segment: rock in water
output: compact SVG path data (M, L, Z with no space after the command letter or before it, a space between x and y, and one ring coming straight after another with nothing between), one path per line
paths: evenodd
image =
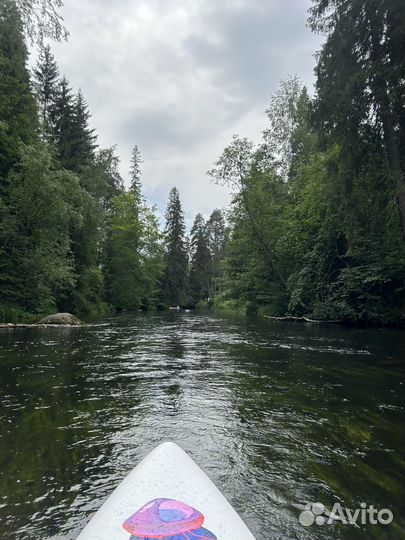
M69 313L58 313L56 314L50 315L40 320L38 324L47 324L68 325L82 325L83 323L78 318L73 315Z

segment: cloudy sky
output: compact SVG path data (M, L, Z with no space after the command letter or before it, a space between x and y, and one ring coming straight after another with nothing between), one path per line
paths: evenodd
M175 185L179 188L188 220L198 211L208 214L213 208L226 206L230 198L226 189L212 184L206 173L234 133L257 140L266 125L264 111L280 80L292 74L298 74L311 89L313 82L314 53L320 46L319 38L306 29L306 13L311 0L65 0L63 15L70 34L69 42L53 45L53 50L61 69L75 89L82 88L90 108L93 126L97 129L100 146L117 145L122 175L127 179L131 147L137 143L143 155L143 183L148 200L164 209L170 188Z

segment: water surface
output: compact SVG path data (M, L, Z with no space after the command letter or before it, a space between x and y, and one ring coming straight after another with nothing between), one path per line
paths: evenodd
M405 535L403 504L405 495L404 414L404 334L398 331L279 323L226 316L170 313L116 317L85 328L20 329L0 332L0 540L73 540L89 518L118 483L145 454L163 440L176 440L203 468L240 513L259 540L321 539L332 540L401 540ZM361 502L392 510L394 518L392 525L331 525L303 527L297 518L306 504L319 501L330 509L336 501L349 508L358 508Z

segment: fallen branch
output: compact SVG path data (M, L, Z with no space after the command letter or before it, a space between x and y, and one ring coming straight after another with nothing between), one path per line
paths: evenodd
M307 317L301 316L302 317L290 316L270 316L264 315L265 318L272 320L288 322L302 322L322 324L341 324L345 321L339 320L323 320L311 319Z

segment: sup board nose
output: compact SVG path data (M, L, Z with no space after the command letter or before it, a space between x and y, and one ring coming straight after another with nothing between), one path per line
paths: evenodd
M208 477L196 464L187 453L175 443L167 441L162 443L149 453L128 475L118 486L92 518L76 540L146 540L150 538L164 540L255 540L252 534L237 513Z

